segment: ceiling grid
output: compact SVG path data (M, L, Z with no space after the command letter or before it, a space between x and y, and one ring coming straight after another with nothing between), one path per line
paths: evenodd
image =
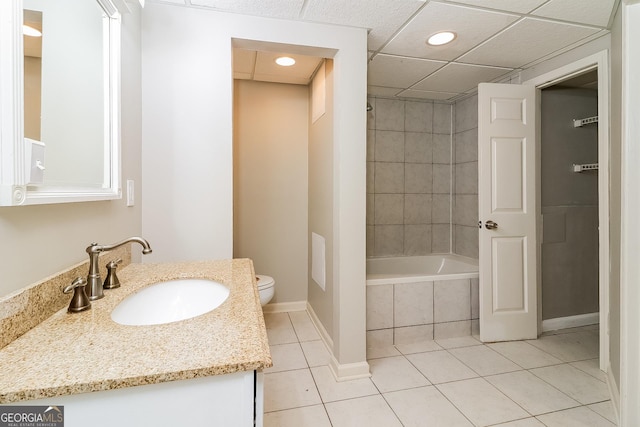
M147 0L151 2L175 4L257 16L368 28L369 69L368 74L368 94L375 96L453 101L474 91L480 82L503 81L525 68L609 33L611 22L621 0L260 0ZM278 69L272 64L277 52L247 51L234 49L234 77L302 84L307 84L321 58L301 57L300 66ZM425 41L429 36L441 30L454 31L458 37L451 43L441 46L428 46Z

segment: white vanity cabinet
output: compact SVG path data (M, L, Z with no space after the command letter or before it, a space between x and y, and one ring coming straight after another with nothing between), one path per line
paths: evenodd
M60 396L46 399L19 402L18 405L51 405L64 406L65 427L138 427L143 426L166 427L186 426L199 427L262 427L263 409L263 372L246 371L229 374L117 389L99 392Z

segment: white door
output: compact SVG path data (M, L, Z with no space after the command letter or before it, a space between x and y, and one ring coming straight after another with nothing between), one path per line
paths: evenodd
M532 86L482 83L478 89L479 127L478 167L479 173L479 227L480 299L480 339L486 342L525 339L535 339L537 334L536 193L536 88Z

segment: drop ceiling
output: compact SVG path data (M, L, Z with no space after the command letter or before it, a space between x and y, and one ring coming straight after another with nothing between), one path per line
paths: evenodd
M608 34L620 0L300 0L149 0L154 2L167 3L258 16L368 28L369 65L368 70L368 94L375 96L427 99L453 101L474 92L480 82L502 81L535 64L590 41ZM293 67L287 70L278 70L272 65L273 53L234 49L234 70L236 77L302 84L308 84L308 68L314 70L321 58L303 58L304 70L296 74ZM440 47L427 46L425 42L429 35L443 30L455 31L458 35L454 42Z

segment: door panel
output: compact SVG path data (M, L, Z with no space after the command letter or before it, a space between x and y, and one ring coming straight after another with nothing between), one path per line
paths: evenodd
M497 212L523 212L525 205L523 187L525 169L523 152L524 140L517 138L492 138L492 157L493 161L492 174L492 196L493 200L492 213Z
M482 341L501 341L537 338L537 328L536 213L535 161L536 145L535 97L536 89L532 86L497 84L480 84L479 89L479 216L481 228L479 234L480 292L480 333Z
M508 237L504 238L496 238L492 239L493 276L494 280L493 293L493 299L494 313L522 312L526 310L525 300L526 294L526 289L522 287L527 283L524 279L525 274L526 254L525 250L526 246L525 239L520 237ZM513 286L517 284L522 286Z

